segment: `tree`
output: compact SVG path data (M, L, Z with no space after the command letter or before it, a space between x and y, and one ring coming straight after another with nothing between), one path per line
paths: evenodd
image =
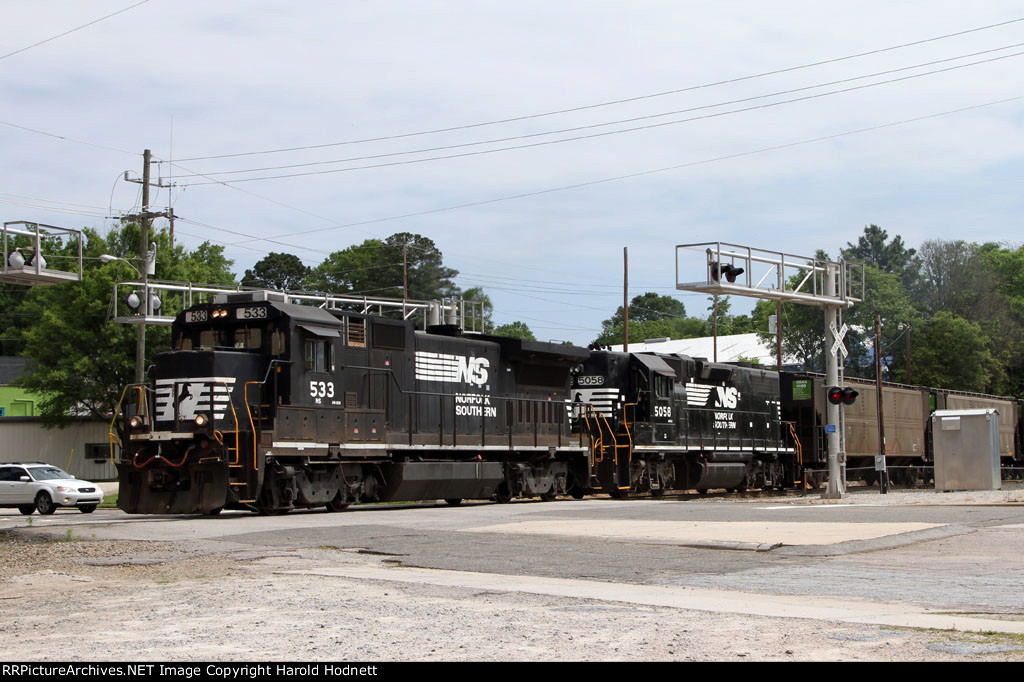
M659 295L653 292L647 292L632 298L629 309L630 337L634 341L649 338L690 338L704 336L704 321L687 318L684 303L670 296ZM620 305L614 315L602 323L602 332L594 342L604 345L622 344L624 339L624 309Z
M988 349L988 340L980 326L946 311L940 311L933 316L918 335L914 351L914 380L921 384L941 388L979 392L986 391L992 374L993 358Z
M478 325L477 330L487 333L491 333L494 327L492 319L493 305L488 295L484 292L483 287L473 287L461 292L461 296L467 303L471 301L481 304L483 315L483 319ZM467 318L469 309L467 305Z
M251 270L246 270L241 282L242 286L273 289L284 291L299 291L304 290L307 278L312 270L293 254L272 252L256 263Z
M906 331L906 325L915 328L921 326L922 319L913 306L898 274L887 272L872 265L864 269L867 293L866 300L853 306L846 315L845 319L850 329L846 338L846 345L850 353L847 359L847 374L871 378L875 377L874 362L874 350L868 351L868 338L874 343L874 320L876 315L880 317L882 332L881 357L889 380L905 382L906 376L905 354L901 347L895 348L887 346L888 340L894 340ZM904 324L904 331L899 329L900 324Z
M535 340L535 336L526 324L520 321L515 321L510 323L504 324L497 327L493 330L493 335L528 340Z
M407 262L408 278L408 299L433 300L457 295L459 290L452 280L459 271L443 266L443 255L433 241L420 235L402 232L392 235L385 240L369 239L358 245L334 252L313 270L308 281L312 288L332 293L346 293L359 296L403 298L403 262Z
M647 292L633 298L629 305L629 313L630 323L671 318L682 318L686 316L686 309L682 302L670 296L659 295L654 292ZM621 326L624 321L624 307L619 306L612 318L603 322L604 329Z
M83 231L85 262L82 281L33 288L26 293L16 311L25 321L23 354L34 360L32 373L23 379L23 386L40 396L40 413L48 423L59 423L70 415L81 415L108 420L116 406L124 386L134 381L136 333L133 325L114 323L111 319L111 294L115 282L137 278L135 271L124 262L99 263L98 256L107 253L131 260L136 259L140 232L137 225L125 224L111 231L105 239L89 228ZM168 231L164 229L150 233L158 248L155 279L225 284L232 284L231 261L224 258L221 247L206 243L189 253L179 244L171 248ZM146 329L146 363L170 345L170 327L149 325ZM169 297L160 313L175 314L182 304Z
M915 249L905 249L901 235L896 235L887 245L888 233L877 225L872 224L864 227L864 234L859 237L856 245L847 242L848 248L842 250L843 257L847 260L874 266L881 271L898 275L902 279L904 286L913 285L919 265Z

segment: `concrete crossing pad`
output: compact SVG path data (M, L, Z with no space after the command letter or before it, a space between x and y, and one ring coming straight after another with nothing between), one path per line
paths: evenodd
M653 520L577 519L533 520L460 529L461 532L498 533L602 538L612 541L649 543L653 544L735 546L739 548L769 548L787 545L793 546L828 545L851 541L873 539L939 527L946 524L911 522L874 523L802 522L726 522L704 521L698 522Z

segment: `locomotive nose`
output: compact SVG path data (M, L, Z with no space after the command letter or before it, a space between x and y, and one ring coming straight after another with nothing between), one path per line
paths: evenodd
M239 410L244 410L246 385L259 382L264 372L262 358L252 354L224 351L184 351L161 354L157 358L154 386L155 394L154 419L157 428L172 428L177 431L190 431L235 424L239 418Z

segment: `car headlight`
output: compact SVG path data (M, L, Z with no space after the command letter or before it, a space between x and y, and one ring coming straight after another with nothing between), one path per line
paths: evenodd
M56 486L56 490L61 493L70 493L77 492L75 488L64 486Z

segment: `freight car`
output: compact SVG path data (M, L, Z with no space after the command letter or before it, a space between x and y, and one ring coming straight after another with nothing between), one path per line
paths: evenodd
M933 462L930 414L937 409L995 408L999 413L1001 458L1004 467L1019 468L1022 459L1020 448L1022 432L1021 401L1014 398L882 382L882 408L884 420L887 467L893 467L891 477L896 484L914 485ZM813 373L785 373L781 374L781 392L784 409L782 418L794 423L801 445L805 469L820 470L827 467L824 428L827 388L824 375ZM875 382L847 377L845 384L857 390L858 396L852 405L843 405L845 429L844 433L848 478L873 483L877 481L873 460L878 453L877 388Z
M589 355L587 349L533 341L463 334L453 326L436 326L426 332L414 330L412 322L295 305L271 291L223 295L178 314L172 326L173 350L157 355L150 384L126 387L116 419L121 446L119 507L129 513L217 513L224 508L243 508L270 514L319 505L337 511L354 502L441 499L457 504L462 498L581 495L589 480L587 444L569 432L566 402L570 371Z

